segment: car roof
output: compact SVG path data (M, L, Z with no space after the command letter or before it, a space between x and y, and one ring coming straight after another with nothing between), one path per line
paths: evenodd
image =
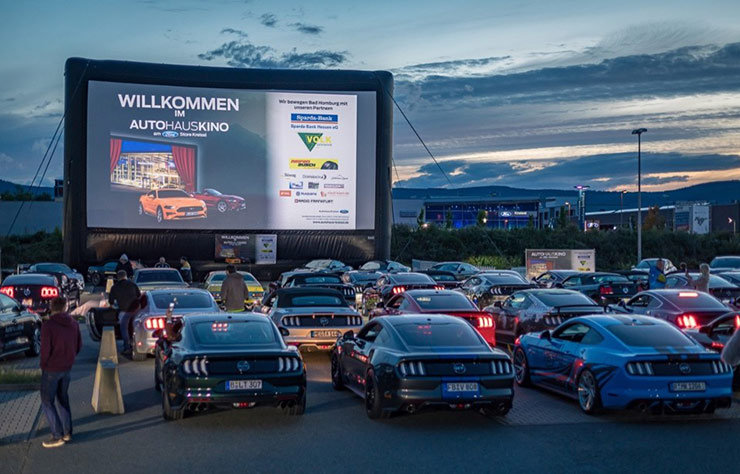
M451 294L458 295L465 298L465 295L458 291L450 290L445 290L423 289L418 289L416 290L408 290L400 294L403 295L407 295L412 297L416 296L439 295L447 295Z
M339 296L343 298L345 297L342 293L335 289L319 287L293 287L289 288L281 288L277 290L277 296L286 295L292 296L297 295L322 295Z
M531 288L529 289L525 289L515 292L518 293L525 293L535 295L533 296L538 296L542 294L563 295L580 295L589 298L579 291L563 288ZM594 302L595 305L599 305L598 304Z
M135 270L135 272L140 272L144 273L153 272L179 272L177 269L173 268L140 268Z
M590 322L605 328L614 325L666 325L671 326L670 324L660 319L647 316L635 315L625 315L610 313L612 314L606 313L602 314L598 314L585 316L569 319L568 322Z
M158 289L147 290L147 293L153 296L164 294L170 294L175 293L179 294L198 293L208 295L211 293L204 289L189 287L190 288L175 287L170 288L156 288Z
M23 273L21 274L11 275L5 278L2 283L4 285L13 284L13 280L23 280L27 279L32 280L38 279L39 283L46 284L51 284L55 285L58 283L56 279L53 275L46 273ZM12 280L9 283L8 280ZM34 282L29 284L35 284Z
M447 323L458 324L470 324L458 317L440 314L406 314L402 317L392 316L383 316L373 319L376 320L382 320L394 327L396 326L412 324L443 324Z
M251 321L261 322L270 321L270 319L265 317L265 315L260 313L237 313L215 312L205 312L203 313L190 313L187 315L186 322L191 323L217 321L244 321L253 322Z
M455 276L455 273L447 270L427 269L429 270L425 270L417 272L415 273L423 273L429 275L448 275Z

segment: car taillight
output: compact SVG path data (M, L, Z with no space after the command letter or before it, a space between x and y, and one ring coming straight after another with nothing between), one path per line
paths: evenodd
M11 298L14 298L14 288L9 286L4 287L0 288L0 293L2 293Z
M613 293L613 288L610 286L601 286L599 290L601 295L612 295Z
M652 364L651 362L629 362L626 367L629 374L632 375L654 375Z
M156 317L152 318L147 318L145 321L145 329L150 330L165 329L165 318L161 317Z
M740 314L739 314L735 316L735 326L736 328L740 328Z
M59 296L58 288L54 287L45 286L41 288L41 297L44 298L55 298Z
M444 290L444 286L439 285L435 285L434 289L438 291Z
M482 328L492 328L494 324L493 318L488 316L478 316L477 319L477 327Z
M690 329L698 327L696 319L693 315L689 314L684 314L679 316L678 316L676 320L676 324L681 328L686 329Z
M405 292L406 288L403 286L395 286L394 288L393 286L392 293L395 294L399 294Z
M201 358L197 357L193 359L189 359L185 360L182 364L182 369L186 375L208 376L208 370L207 366L208 362L207 358L205 356Z

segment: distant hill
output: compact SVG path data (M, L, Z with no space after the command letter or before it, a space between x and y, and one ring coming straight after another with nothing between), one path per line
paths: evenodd
M438 188L393 188L393 197L397 199L418 199L464 197L487 197L521 199L545 199L549 197L567 197L575 200L578 193L574 190L540 189L526 189L503 186L483 186L452 189ZM713 204L730 203L740 201L740 180L707 183L661 192L642 192L642 206L671 205L686 201L706 201ZM620 193L615 191L589 191L586 196L587 211L613 210L620 208ZM624 209L637 208L637 192L631 192L624 195Z
M18 186L25 190L29 190L29 186L25 185L22 185L0 179L0 193L5 192L15 192ZM53 187L38 187L38 188L34 186L33 193L37 195L40 194L47 193L53 196Z

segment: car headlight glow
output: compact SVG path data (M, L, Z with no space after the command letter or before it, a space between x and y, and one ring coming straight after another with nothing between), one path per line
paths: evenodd
M164 208L169 210L174 209L174 206L169 205L165 205L167 206L164 206Z

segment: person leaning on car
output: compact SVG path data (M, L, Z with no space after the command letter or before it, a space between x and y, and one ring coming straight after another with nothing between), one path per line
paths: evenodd
M247 287L242 275L238 273L233 265L227 265L227 274L221 288L221 297L225 310L231 312L235 312L244 311L245 307L245 301L248 295Z
M109 304L113 307L118 307L119 311L119 319L120 331L123 342L123 354L126 355L132 353L131 338L129 330L130 321L140 309L140 305L141 293L138 287L133 281L129 280L124 270L117 271L117 280L111 289L108 299Z

